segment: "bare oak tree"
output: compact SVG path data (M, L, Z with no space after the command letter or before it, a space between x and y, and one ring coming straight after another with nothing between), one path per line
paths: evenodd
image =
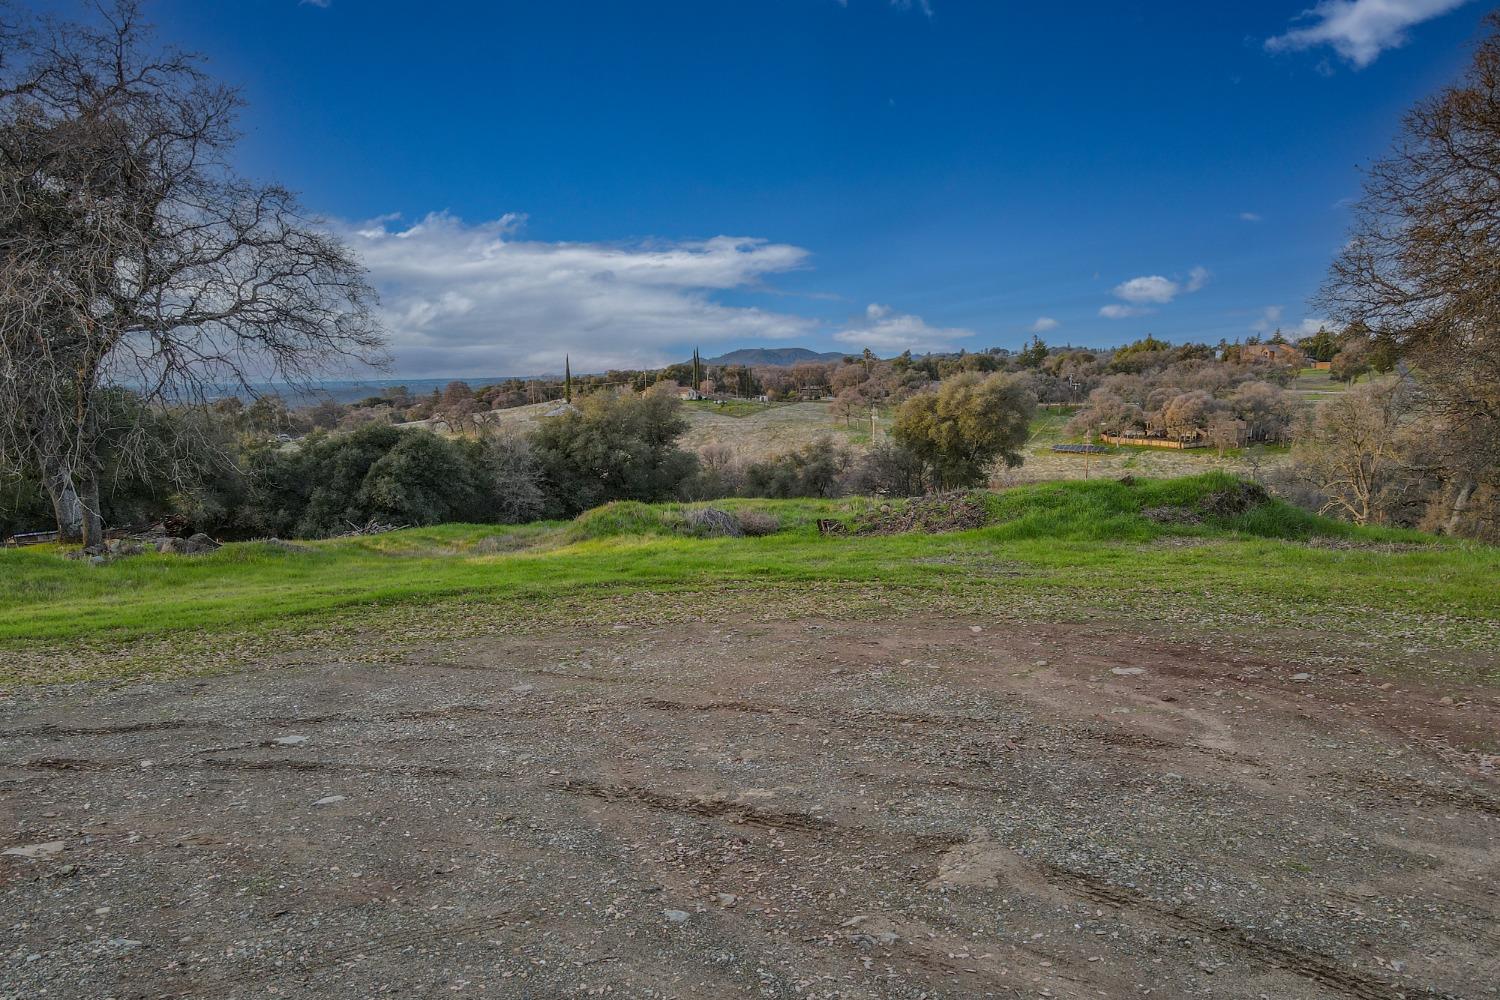
M1440 485L1431 503L1445 515L1431 520L1447 530L1493 537L1500 533L1500 11L1485 20L1492 33L1479 44L1464 80L1410 110L1392 154L1370 168L1347 248L1335 262L1319 300L1351 333L1368 334L1370 344L1394 346L1413 366L1439 436L1432 452L1442 465Z
M156 46L134 0L101 7L94 25L39 21L11 34L0 70L0 463L36 475L51 498L63 537L100 544L100 444L107 437L127 461L147 454L131 428L109 427L109 393L128 390L150 405L195 405L225 391L268 381L300 383L348 362L378 360L382 344L363 268L341 243L304 214L289 191L239 179L229 165L238 95L206 78L192 55Z
M1319 405L1311 422L1294 446L1296 475L1323 497L1319 513L1342 515L1358 524L1378 523L1389 504L1388 492L1400 489L1404 480L1401 433L1414 401L1411 387L1400 378L1391 377L1359 385Z

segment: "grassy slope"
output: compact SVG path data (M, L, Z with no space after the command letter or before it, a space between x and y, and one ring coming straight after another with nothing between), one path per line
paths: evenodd
M818 607L837 612L846 593L909 611L964 606L1036 611L1052 618L1120 617L1321 624L1353 634L1385 631L1396 637L1434 631L1443 641L1480 649L1496 635L1500 550L1452 544L1410 545L1424 536L1352 528L1273 503L1227 522L1165 527L1140 516L1142 508L1195 505L1233 480L1212 475L1125 485L1110 480L1025 486L987 497L993 523L983 529L939 535L821 536L815 527L818 517L850 518L869 501L738 501L728 505L773 511L785 529L765 538L691 538L672 532L672 505L614 504L576 521L509 528L455 525L309 544L304 551L284 551L258 543L232 544L207 557L142 556L95 567L44 549L0 552L0 676L35 678L50 657L166 635L287 634L338 619L376 625L397 606L509 608L520 614L563 601L572 609L651 594L748 594L763 606L770 595L818 594ZM30 649L30 667L6 670L5 655ZM1331 549L1302 544L1320 537L1356 547Z

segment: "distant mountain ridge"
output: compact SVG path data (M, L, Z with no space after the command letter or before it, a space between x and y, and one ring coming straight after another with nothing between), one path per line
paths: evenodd
M806 362L822 362L837 361L846 356L846 352L828 352L820 353L804 348L751 348L735 350L717 357L704 359L704 363L718 365L740 364L748 365L789 366Z

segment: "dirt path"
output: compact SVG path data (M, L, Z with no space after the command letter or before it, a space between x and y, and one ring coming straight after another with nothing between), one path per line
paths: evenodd
M0 859L0 997L758 997L1483 997L1500 995L1495 695L1384 687L1355 672L1296 674L1303 668L1164 645L1147 635L949 622L804 622L669 635L638 629L469 641L396 668L328 664L204 679L20 691L0 707L0 835L6 848L64 842L58 853Z

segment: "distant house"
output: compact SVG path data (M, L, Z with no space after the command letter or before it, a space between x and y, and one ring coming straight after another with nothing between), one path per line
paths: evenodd
M701 392L696 389L689 387L682 387L677 390L677 397L682 400L700 400L704 398Z
M1273 364L1294 365L1301 368L1307 364L1308 358L1302 350L1290 344L1278 343L1247 344L1240 348L1240 358L1242 362L1265 362Z

